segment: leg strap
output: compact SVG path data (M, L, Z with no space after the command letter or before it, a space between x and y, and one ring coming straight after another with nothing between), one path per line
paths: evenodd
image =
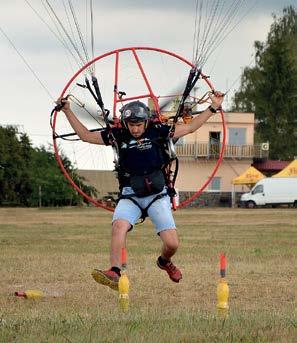
M132 194L126 195L122 195L119 197L119 201L122 199L127 199L131 201L140 209L142 214L141 215L140 220L141 221L136 224L143 223L146 217L148 217L148 210L153 203L158 200L164 197L165 196L167 196L167 193L162 193L164 194L159 194L154 197L148 205L144 208L141 207L137 201L133 198L136 195Z

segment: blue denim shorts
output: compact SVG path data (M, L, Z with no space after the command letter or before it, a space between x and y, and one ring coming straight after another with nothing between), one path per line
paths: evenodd
M161 198L157 200L149 207L148 211L148 215L155 227L156 233L158 234L162 231L176 228L175 222L172 214L171 207L170 199L168 195L166 195ZM121 199L117 205L114 212L113 217L113 221L121 219L129 222L133 227L141 217L141 212L140 208L129 199ZM151 195L149 196L140 198L135 196L132 198L144 209L151 202L156 195ZM134 194L134 193L131 187L124 187L122 191L122 195ZM166 194L168 190L164 189L160 194Z

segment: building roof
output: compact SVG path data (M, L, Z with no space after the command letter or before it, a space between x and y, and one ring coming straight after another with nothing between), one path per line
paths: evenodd
M286 167L291 163L291 161L287 161L271 160L267 160L263 162L256 162L251 165L262 172L278 172L285 168Z

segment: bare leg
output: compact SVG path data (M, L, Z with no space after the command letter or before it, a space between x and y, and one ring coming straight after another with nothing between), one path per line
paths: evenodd
M110 249L110 260L111 266L116 266L120 268L121 266L121 249L126 246L126 239L127 233L131 226L129 222L125 220L118 219L113 222L112 229L112 233Z
M128 221L124 220L114 220L112 227L112 233L110 251L110 259L111 267L116 267L121 268L121 252L122 248L126 246L126 238L128 230L131 226ZM119 273L117 271L110 269L105 271L98 269L94 269L92 272L93 279L100 284L108 286L114 290L118 290Z
M167 260L170 261L172 256L175 254L178 248L178 238L177 231L174 229L168 229L170 230L161 231L160 233L160 237L163 243L161 251L161 257Z
M161 253L161 257L158 258L157 263L158 267L166 271L172 281L177 282L179 282L182 278L182 274L180 270L171 262L171 258L175 253L177 251L178 245L178 238L177 233L175 229L168 230L160 232L160 236L162 240L163 243Z

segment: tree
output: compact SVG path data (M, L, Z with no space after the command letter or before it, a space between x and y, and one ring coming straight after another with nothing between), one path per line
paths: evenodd
M276 159L293 159L297 154L297 11L291 6L284 8L282 17L278 18L274 16L274 21L270 29L266 43L255 41L255 66L251 68L246 67L241 78L241 85L239 91L235 93L233 101L233 111L240 111L255 112L256 124L256 139L260 141L270 141L270 157Z
M20 194L23 181L23 176L25 168L25 161L21 154L22 147L18 139L18 133L17 128L12 126L8 126L7 128L0 127L0 163L1 167L0 178L0 203L20 204Z
M19 134L17 128L13 126L3 127L0 126L0 205L29 206L38 206L40 199L43 206L61 206L82 204L83 198L70 185L62 173L58 166L53 152L49 151L44 147L37 148L33 148L29 138L26 134ZM91 195L96 195L96 190L92 187L85 185L83 178L79 177L71 162L66 156L62 156L64 166L76 182L80 184L85 193Z

